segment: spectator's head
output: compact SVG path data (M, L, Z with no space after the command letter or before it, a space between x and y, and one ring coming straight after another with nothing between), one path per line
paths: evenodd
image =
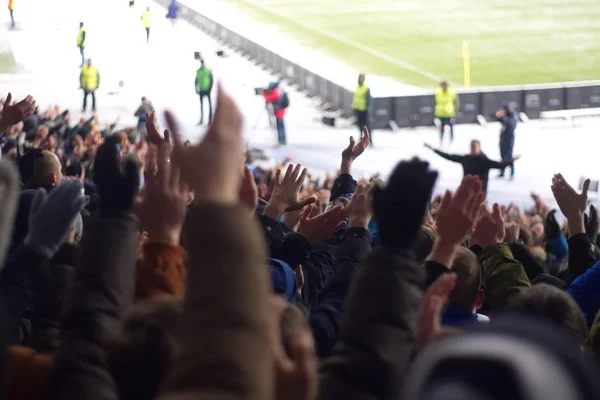
M150 11L150 7L149 6L145 9L148 11Z
M34 173L32 182L38 185L48 187L52 187L58 184L62 179L62 166L57 156L53 153L49 151L42 151L41 156L35 160Z
M34 139L35 140L40 141L45 140L49 133L49 128L45 125L41 124L43 125L38 126Z
M451 303L463 309L474 312L482 306L483 302L484 294L481 288L482 280L482 275L480 266L476 255L470 249L463 247L459 247L451 269L457 276L455 287L449 298Z
M82 22L81 21L79 25L80 27L80 28L84 26L84 23Z
M205 67L206 63L205 65L205 60L203 59L200 60L201 67Z
M588 328L587 323L581 310L578 305L572 297L564 291L548 284L538 284L514 296L506 310L513 311L526 315L530 315L550 321L561 328L568 333L582 345L584 344L588 336Z
M143 105L147 105L148 103L148 101L146 97L145 96L141 98L141 101Z
M470 154L473 155L477 155L481 154L481 144L479 140L472 140L470 144Z
M442 90L446 91L447 90L449 86L448 87L448 82L446 81L442 81L440 85L442 89Z
M90 58L87 59L87 64L88 66L92 66L92 59Z
M65 169L65 175L68 177L73 177L81 179L83 179L84 169L80 161L73 159L75 160L71 160Z
M364 75L366 74L360 74L358 78L358 83L359 85L363 85L365 81L366 76Z
M18 167L21 178L22 183L25 188L32 180L33 180L36 162L38 158L42 157L41 153L43 153L41 149L33 148L35 149L31 149L27 152L20 158Z
M116 338L109 346L109 367L117 385L120 399L127 400L148 400L156 398L160 387L180 349L175 333L177 322L182 313L182 302L173 298L164 297L157 299L149 300L137 305L124 321L121 330Z

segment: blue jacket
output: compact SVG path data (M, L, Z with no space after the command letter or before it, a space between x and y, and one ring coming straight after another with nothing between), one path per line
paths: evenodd
M584 273L575 279L567 289L567 293L573 297L581 309L590 327L591 326L597 313L600 308L600 285L600 261L595 264Z
M442 325L459 327L474 322L489 322L489 318L485 316L465 310L457 306L452 304L448 304L444 312L442 319Z
M169 5L168 7L168 11L167 18L171 19L175 19L177 18L178 8L176 1L172 1Z
M516 112L508 105L504 107L506 115L499 118L499 120L502 124L502 128L500 136L500 141L510 141L514 140L515 131L518 121L518 117Z

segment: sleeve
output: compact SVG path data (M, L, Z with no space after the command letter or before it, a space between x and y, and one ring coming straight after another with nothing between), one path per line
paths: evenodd
M506 167L512 163L513 162L512 160L502 161L496 161L489 159L487 159L487 168L490 169L501 169Z
M546 269L543 263L533 255L525 245L517 243L512 243L514 244L509 245L511 251L515 259L521 263L530 282L540 275L546 272Z
M120 327L121 319L128 308L132 305L135 281L134 277L137 241L136 229L137 221L128 214L104 216L90 223L83 240L81 269L71 292L69 305L63 320L61 344L55 359L55 369L51 387L51 398L58 399L68 398L87 399L118 399L117 389L108 368L106 343Z
M585 233L581 233L568 238L568 283L573 281L583 274L596 263L596 260L593 252L591 243L588 237Z
M335 255L337 251L337 247L329 244L323 244L312 249L309 258L301 265L305 280L302 292L302 298L305 304L310 307L317 301L318 296L332 276L334 271L334 267Z
M462 163L464 160L464 156L460 155L454 155L443 152L439 150L434 149L433 151L440 156L445 159L453 162Z
M318 399L359 399L364 400L399 397L401 386L416 339L418 309L422 298L425 278L423 268L415 262L412 252L396 252L383 248L377 248L365 259L357 273L350 290L345 310L340 334L330 357L323 362L320 372L320 383Z
M572 282L566 290L568 294L570 294L580 307L584 315L589 326L593 324L594 319L600 308L600 292L598 289L600 286L600 262L598 262Z
M329 355L337 337L343 314L344 304L349 287L356 270L358 269L361 259L371 251L371 236L367 229L361 228L349 228L345 233L337 253L334 268L334 274L318 296L318 303L312 310L309 321L315 341L317 353L320 358L325 358Z
M501 244L484 248L480 255L480 262L482 266L484 283L487 290L487 296L490 302L491 310L502 310L510 301L513 296L527 289L531 286L523 267L518 261L514 259L509 247L505 242Z
M353 179L352 175L348 174L341 174L336 178L332 187L330 201L332 202L336 201L339 197L346 197L351 194L354 194L358 185L357 186L357 181Z
M164 383L161 399L257 400L271 399L274 383L274 374L271 355L271 318L268 312L271 286L265 266L265 246L255 221L248 218L243 206L225 206L202 204L194 206L189 212L184 227L184 238L194 238L194 243L186 248L189 255L189 274L183 314L178 332L181 348L180 354L173 362L169 376Z

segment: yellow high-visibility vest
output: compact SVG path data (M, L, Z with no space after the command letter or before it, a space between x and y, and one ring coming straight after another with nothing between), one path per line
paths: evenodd
M14 2L13 0L9 0L8 3L8 9L10 10L14 10Z
M94 66L90 66L86 65L81 68L81 85L83 89L94 90L98 88L98 69Z
M359 111L367 111L368 105L367 95L369 90L368 86L364 85L359 85L356 89L354 93L353 98L352 109Z
M80 27L77 37L77 46L80 47L85 47L85 42L84 37L85 29L84 27Z
M151 12L147 10L143 12L142 17L143 24L145 28L150 28L151 24Z
M439 118L453 118L456 112L455 107L456 94L455 89L449 88L445 91L439 88L435 96L435 116Z

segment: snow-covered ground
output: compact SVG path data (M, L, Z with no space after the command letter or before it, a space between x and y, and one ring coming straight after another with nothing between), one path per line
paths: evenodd
M16 76L0 76L0 94L12 90L17 98L32 92L42 105L59 104L78 112L82 93L78 90L79 56L75 43L79 20L86 23L88 35L88 54L100 70L102 87L98 95L100 118L108 121L120 114L125 122L133 121L132 114L142 96L148 96L159 110L168 107L174 110L184 124L187 134L192 139L200 137L204 128L195 125L199 117L198 99L193 90L193 81L197 64L193 57L193 51L200 51L228 91L235 96L246 119L245 136L251 146L271 148L277 136L269 127L261 99L254 96L253 88L266 85L273 77L237 55L221 58L214 55L219 46L200 31L181 21L174 29L164 17L164 10L153 3L154 19L150 45L146 46L140 15L147 2L137 1L135 10L129 10L126 0L63 0L59 7L43 0L21 0L16 15L23 29L16 32L6 32L15 58L29 73ZM565 123L535 121L518 126L515 153L524 156L517 162L517 179L512 182L491 180L488 197L493 201L527 203L530 190L551 198L549 187L552 174L561 172L576 185L582 175L599 180L600 174L597 162L600 145L600 119L583 120L577 128ZM349 136L359 133L353 128L329 128L319 123L319 114L312 101L297 93L290 93L291 105L286 120L289 146L269 151L273 156L280 159L289 155L313 170L335 172L339 166L340 152L347 144ZM437 131L434 127L396 132L374 131L375 148L369 150L355 163L354 172L356 176L368 176L377 172L386 174L399 159L415 156L425 157L441 172L437 190L456 187L463 174L460 166L443 160L423 147L423 142L438 143ZM490 124L487 128L463 125L456 127L456 142L446 150L458 153L467 152L470 139L482 140L484 151L492 158L498 158L498 124ZM125 85L118 94L108 95L116 90L121 79ZM8 16L3 12L0 16L3 27Z

